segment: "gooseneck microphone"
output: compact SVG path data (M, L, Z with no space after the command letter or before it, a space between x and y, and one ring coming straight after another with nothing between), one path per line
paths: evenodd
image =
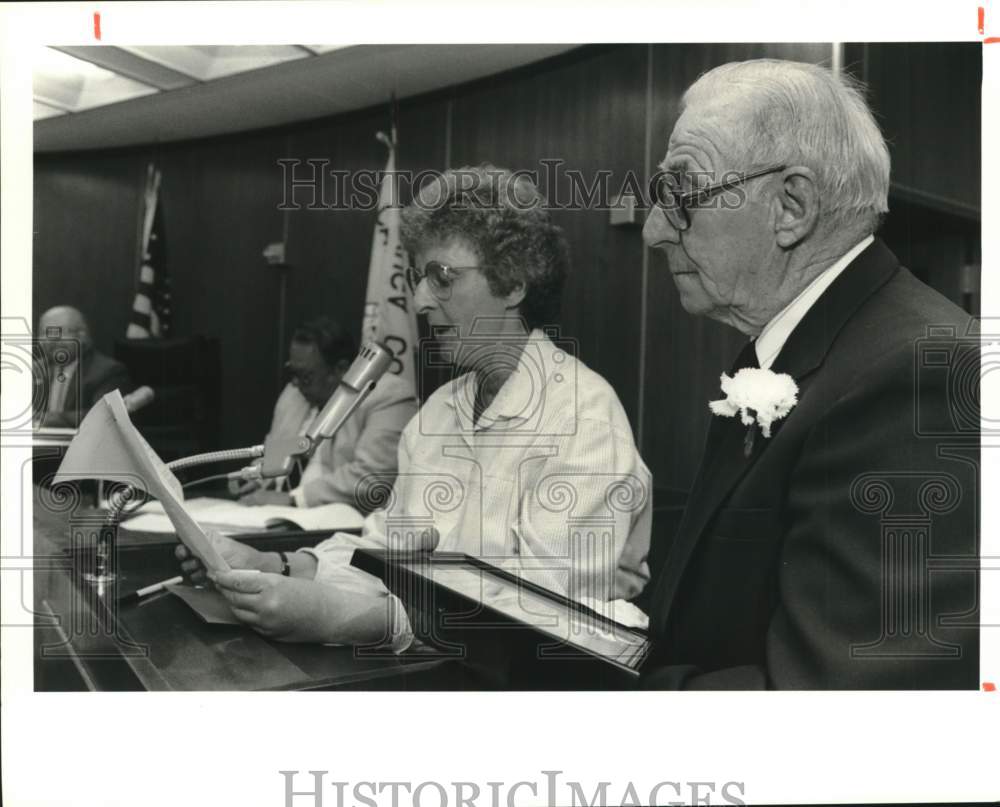
M264 452L259 471L261 478L271 478L288 475L291 471L296 460L308 461L322 440L332 438L363 401L392 364L393 354L379 342L371 341L362 346L358 356L344 374L338 386L304 435L297 437L269 437L265 440Z

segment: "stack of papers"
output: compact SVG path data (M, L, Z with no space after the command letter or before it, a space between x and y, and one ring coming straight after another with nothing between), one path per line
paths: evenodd
M205 497L184 501L184 509L203 528L210 528L222 534L236 534L282 527L303 530L327 530L331 532L361 529L364 518L358 511L346 504L335 503L309 508L275 505L249 506L230 500ZM174 527L159 500L146 504L120 525L121 529L135 532L174 533Z
M184 507L182 485L131 422L120 391L114 390L103 397L85 417L78 432L68 447L55 477L55 482L82 479L99 479L120 481L144 490L161 502L163 511L179 538L209 571L229 571L230 567L189 512Z

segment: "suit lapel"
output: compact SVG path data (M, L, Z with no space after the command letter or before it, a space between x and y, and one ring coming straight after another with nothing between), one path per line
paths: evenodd
M777 436L786 419L775 422L770 440L757 434L750 457L745 456L743 446L747 430L738 417L731 418L713 417L705 452L673 545L662 569L652 599L653 630L661 634L665 629L673 599L686 566L706 528L724 500ZM810 309L789 337L771 368L775 373L788 373L799 383L820 366L837 335L857 309L899 270L895 256L876 238L836 279ZM794 417L794 408L788 417Z
M773 371L790 374L798 381L820 366L841 330L862 304L892 278L900 268L897 259L880 239L875 239L833 282L809 310L789 337L772 366Z

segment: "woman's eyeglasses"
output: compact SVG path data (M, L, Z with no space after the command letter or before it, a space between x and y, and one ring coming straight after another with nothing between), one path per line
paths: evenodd
M691 227L689 210L705 204L711 199L720 194L750 180L784 170L786 166L782 165L756 171L733 174L728 179L716 184L687 191L682 188L678 172L668 171L657 172L650 180L649 192L651 203L660 208L673 228L680 232L685 231Z
M438 300L446 300L450 298L454 281L458 276L467 271L483 268L478 266L456 267L432 260L427 262L422 269L414 266L408 266L406 270L406 278L412 292L415 292L420 282L426 278L431 291Z

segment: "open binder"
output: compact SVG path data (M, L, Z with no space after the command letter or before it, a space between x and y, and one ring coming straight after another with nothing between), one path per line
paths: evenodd
M598 661L631 678L635 678L651 647L644 631L626 626L582 604L478 558L451 552L402 552L386 550L355 549L352 565L377 577L405 604L415 636L443 651L470 657L478 647L503 645L513 653L530 652L533 663L576 660Z

